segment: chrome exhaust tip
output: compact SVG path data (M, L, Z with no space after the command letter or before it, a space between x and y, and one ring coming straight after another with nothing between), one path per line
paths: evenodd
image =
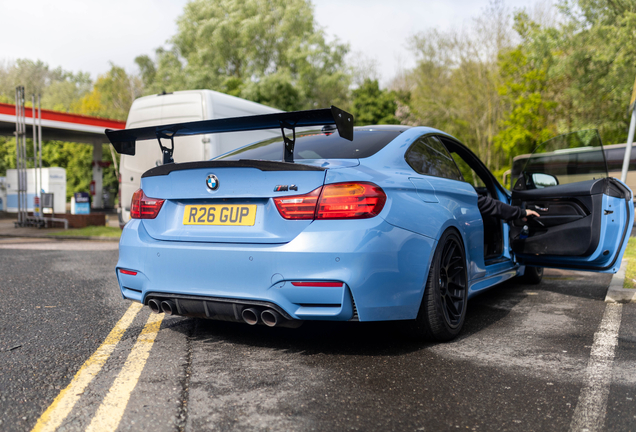
M173 302L169 300L166 300L161 302L161 308L163 312L167 315L171 315L175 314L177 310L176 306Z
M268 310L264 310L261 314L261 319L265 325L269 326L270 327L274 327L280 323L281 323L282 319L283 319L280 314L275 311L271 309L266 309Z
M258 310L257 310L253 308L248 308L243 310L241 314L244 321L246 323L250 325L255 325L258 323L259 317Z
M158 300L154 299L150 299L148 302L148 305L152 312L155 313L161 313L161 308L160 303Z

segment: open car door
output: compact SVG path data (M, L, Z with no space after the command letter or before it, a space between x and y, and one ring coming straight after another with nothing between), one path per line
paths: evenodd
M618 271L634 220L634 208L631 190L619 180L608 177L606 159L597 130L587 130L559 136L539 146L528 160L512 192L512 203L539 212L540 218L528 218L527 222L517 221L511 228L511 244L518 261L523 264L535 266L614 273Z

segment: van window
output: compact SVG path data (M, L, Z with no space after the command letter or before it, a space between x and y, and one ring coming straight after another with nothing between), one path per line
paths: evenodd
M294 152L294 159L298 160L307 159L353 159L369 157L376 153L399 135L402 131L396 130L359 130L355 129L353 142L342 138L336 133L324 133L320 131L297 133ZM250 145L221 156L216 159L221 160L231 160L248 159L282 161L284 144L281 136Z

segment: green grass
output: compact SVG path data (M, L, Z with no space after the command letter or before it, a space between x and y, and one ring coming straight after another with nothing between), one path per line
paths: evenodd
M108 237L119 238L121 234L121 229L117 227L101 226L87 226L89 227L75 229L71 229L50 233L50 235L55 236L79 236L102 237Z
M636 288L636 237L630 237L623 258L624 259L628 260L623 287L626 288Z

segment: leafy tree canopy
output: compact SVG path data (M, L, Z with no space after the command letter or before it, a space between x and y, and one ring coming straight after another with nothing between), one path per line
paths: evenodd
M0 65L0 102L15 104L15 88L20 85L25 87L26 102L30 107L31 101L30 94L42 94L42 107L46 109L75 112L77 111L77 100L90 91L92 84L89 73L80 72L76 74L66 71L61 68L52 69L46 64L41 61L34 61L26 59L19 59L11 63Z
M134 100L142 94L142 86L141 79L136 76L127 74L124 69L111 63L111 68L106 74L99 76L93 86L92 91L81 98L77 107L77 112L87 115L122 120L126 120L131 106Z
M147 92L152 93L189 88L207 88L242 97L282 109L310 108L344 102L350 80L343 61L349 46L336 42L326 43L324 33L315 23L312 5L306 0L193 0L186 5L183 15L177 20L178 32L172 39L172 48L157 50L155 62L145 55L135 59L141 70Z
M353 101L352 113L354 116L356 125L391 124L400 124L395 115L397 107L396 96L395 92L386 90L380 90L378 80L366 79L359 88L352 91Z
M393 87L411 93L409 106L398 110L398 118L404 122L430 125L452 133L474 150L493 171L502 172L511 164L513 156L532 151L537 144L555 135L582 129L598 128L605 144L625 143L629 119L627 108L633 86L636 60L636 3L632 0L561 0L556 7L544 4L544 9L526 9L510 14L501 0L495 0L471 26L462 30L430 31L416 35L412 40L412 47L418 61L416 67L397 79Z

